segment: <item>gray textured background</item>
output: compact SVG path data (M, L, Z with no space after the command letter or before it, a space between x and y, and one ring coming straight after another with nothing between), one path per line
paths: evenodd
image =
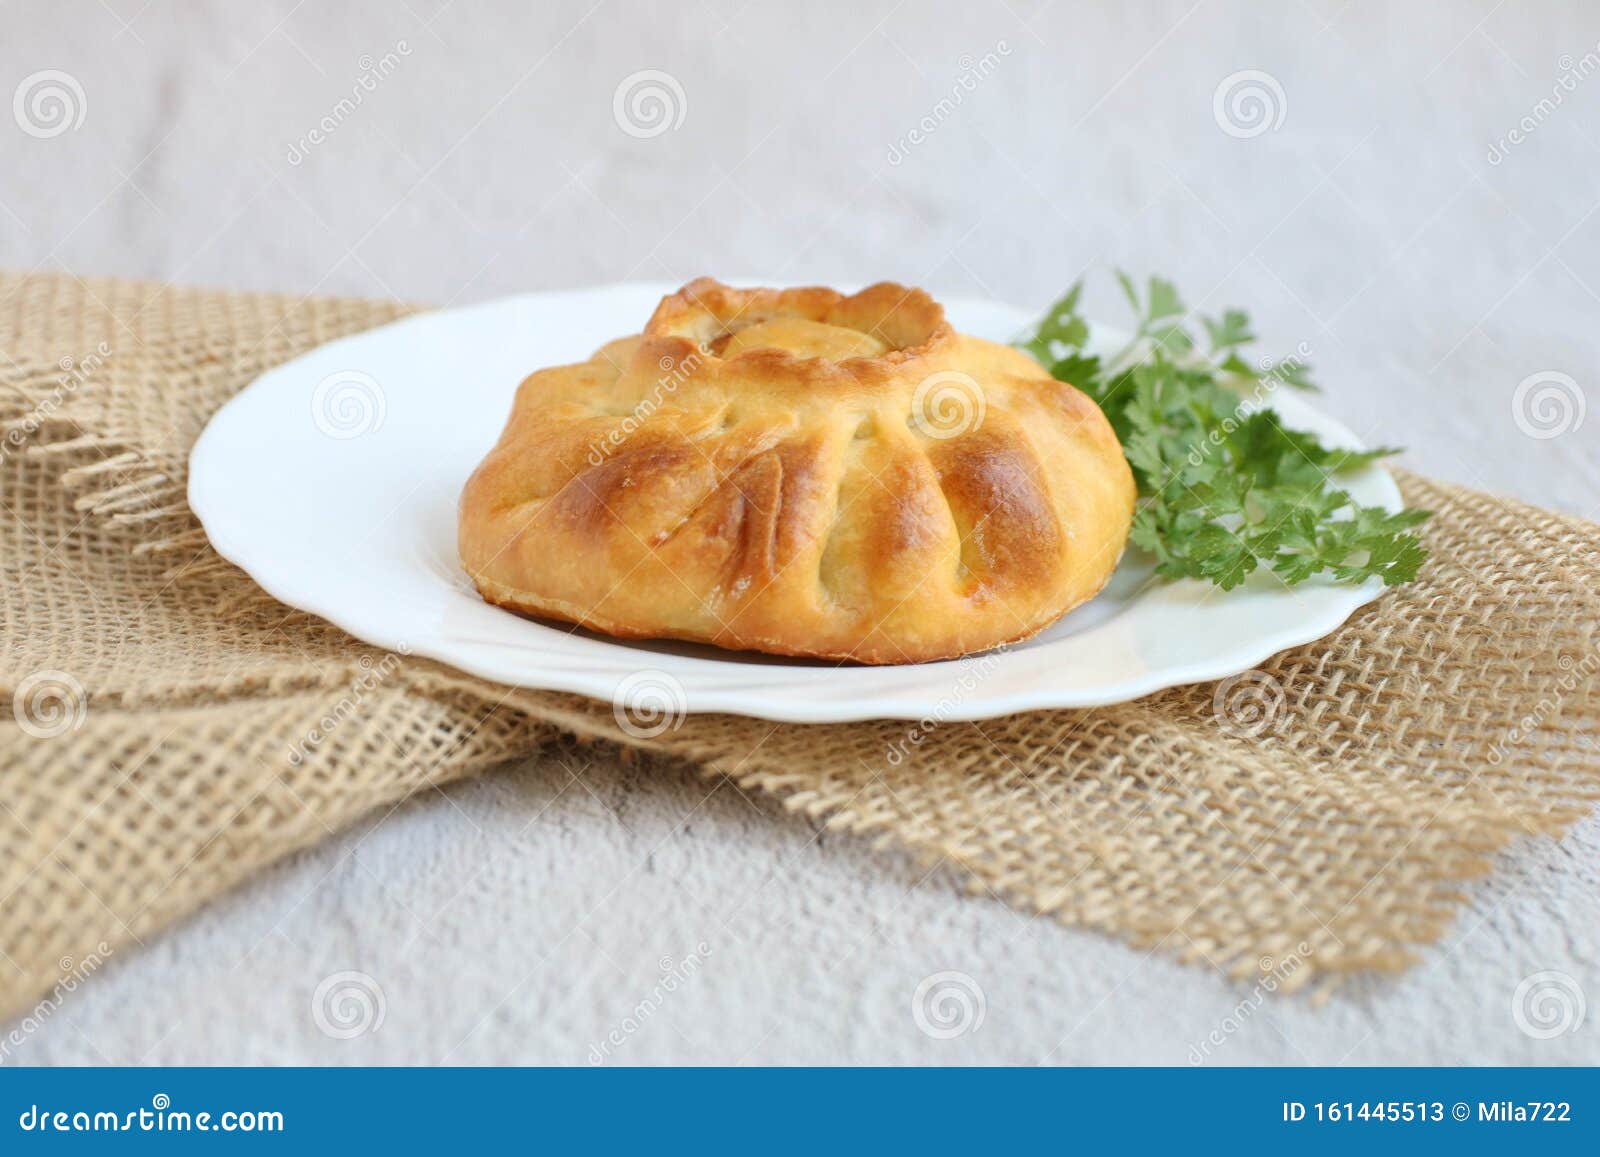
M43 69L69 73L70 125L0 115L0 264L265 289L463 302L531 288L762 270L794 282L898 280L1037 304L1088 272L1095 313L1118 318L1109 268L1168 274L1203 307L1248 306L1271 350L1309 343L1330 409L1367 438L1406 444L1415 468L1593 517L1600 503L1600 415L1576 422L1600 378L1600 78L1599 11L1587 3L1104 3L599 3L141 4L140 0L15 0L0 6L0 97L33 90ZM1218 976L961 896L954 883L675 768L624 766L593 752L547 758L418 800L289 862L106 969L10 1053L19 1061L582 1062L655 985L661 963L707 945L704 966L612 1054L618 1061L1179 1062L1250 993ZM1403 979L1360 984L1323 1007L1274 1000L1212 1051L1215 1062L1600 1062L1600 1011L1554 1040L1519 1032L1510 1005L1519 980L1552 969L1600 999L1600 824L1591 818L1564 841L1522 845L1479 887L1450 937ZM384 990L384 1024L353 1041L326 1037L310 1013L317 982L346 968L368 972ZM919 980L949 968L969 974L984 993L983 1025L953 1041L925 1036L910 1013ZM1270 73L1282 122L1253 136L1229 135L1214 111L1219 84L1242 69ZM650 137L627 134L613 111L618 86L643 69L669 73L672 126ZM1516 416L1517 384L1549 372L1568 376L1566 408Z

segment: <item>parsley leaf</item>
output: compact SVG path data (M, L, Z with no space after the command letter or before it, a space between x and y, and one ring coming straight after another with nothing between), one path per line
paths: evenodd
M1032 337L1022 346L1044 365L1054 364L1066 351L1083 346L1088 336L1088 325L1078 313L1078 305L1082 287L1081 282L1076 284L1058 301L1052 306L1038 325Z
M1314 391L1309 368L1298 354L1254 369L1239 351L1256 340L1246 313L1228 308L1217 318L1200 317L1206 352L1190 326L1189 314L1174 284L1151 276L1142 294L1132 279L1119 271L1116 278L1138 321L1131 341L1109 358L1086 353L1090 328L1080 312L1082 282L1073 285L1020 346L1047 367L1055 378L1078 387L1102 408L1122 445L1141 495L1129 540L1156 557L1158 574L1166 578L1194 577L1230 590L1264 567L1291 586L1326 571L1337 582L1357 584L1377 576L1388 586L1413 580L1428 553L1412 529L1430 515L1417 509L1397 512L1359 505L1334 477L1398 452L1389 447L1357 452L1326 446L1313 433L1287 428L1261 398L1279 386Z
M1248 316L1241 311L1228 308L1220 319L1201 318L1209 338L1213 354L1234 349L1255 340L1255 336L1250 329Z

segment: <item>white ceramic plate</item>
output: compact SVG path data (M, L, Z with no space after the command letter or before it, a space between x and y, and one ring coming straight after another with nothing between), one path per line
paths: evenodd
M325 618L375 647L437 659L475 675L512 685L569 691L627 704L638 728L665 727L680 712L728 712L793 722L829 722L876 718L966 720L1033 709L1103 705L1248 670L1281 650L1322 637L1380 592L1377 580L1356 589L1313 580L1291 590L1267 573L1226 594L1199 582L1154 583L1147 561L1130 552L1103 593L1033 639L1002 651L953 661L894 667L839 666L729 652L688 644L624 642L525 619L482 602L456 559L456 503L464 480L498 437L519 380L538 367L584 360L607 339L639 329L669 286L634 284L571 292L539 293L425 314L325 345L260 377L215 415L190 455L189 500L214 545L279 600ZM1033 320L1036 312L984 301L958 299L944 303L957 329L1008 341ZM1359 447L1350 432L1283 389L1272 400L1288 424L1309 429L1336 445ZM1384 471L1369 467L1345 480L1358 501L1399 510L1399 491Z

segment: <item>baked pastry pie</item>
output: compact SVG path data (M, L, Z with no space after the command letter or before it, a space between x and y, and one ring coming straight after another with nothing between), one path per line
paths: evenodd
M1015 349L956 333L935 301L922 291L882 282L849 297L823 288L739 290L702 278L662 301L641 334L611 342L584 363L540 370L522 382L501 439L468 481L460 503L459 546L463 564L487 602L625 638L667 637L772 653L884 664L951 658L1029 637L1099 591L1121 557L1132 515L1136 489L1118 442L1096 404Z

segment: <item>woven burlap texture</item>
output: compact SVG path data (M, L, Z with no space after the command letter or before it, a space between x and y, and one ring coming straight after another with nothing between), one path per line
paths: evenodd
M1419 582L1391 592L1328 639L1281 655L1243 681L1178 689L1122 706L920 728L913 743L903 722L813 727L698 716L648 741L621 732L608 704L487 684L418 658L388 659L324 622L275 603L211 550L184 500L186 454L210 413L262 371L322 342L408 314L398 303L216 292L52 275L0 278L0 554L5 572L0 692L13 711L0 739L0 1013L29 1005L90 953L140 942L262 866L412 794L572 737L609 740L684 759L851 831L878 837L966 874L976 893L1249 976L1264 958L1298 960L1292 983L1403 966L1448 926L1462 881L1486 871L1495 852L1520 835L1557 833L1600 795L1593 677L1600 666L1600 541L1595 525L1402 474L1407 500L1439 512L1424 531L1434 555ZM319 745L295 747L330 713L341 721Z

